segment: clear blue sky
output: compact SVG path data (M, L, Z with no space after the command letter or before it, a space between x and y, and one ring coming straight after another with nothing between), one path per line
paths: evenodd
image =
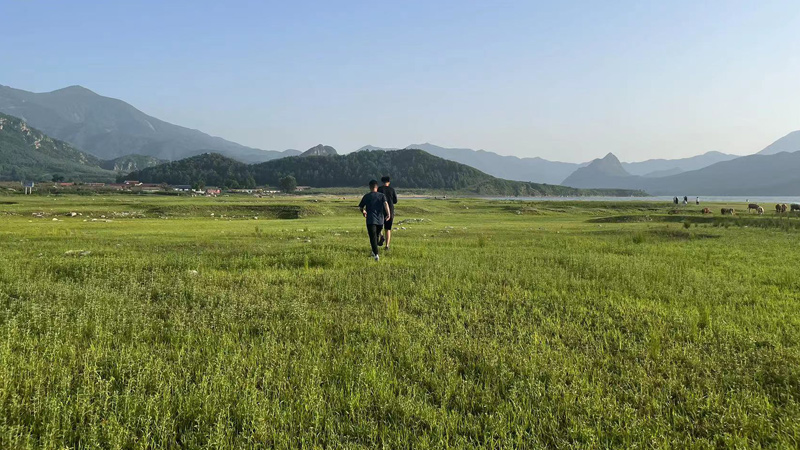
M747 155L800 126L800 3L796 1L589 1L585 2L483 1L183 1L0 0L0 33L4 48L0 64L0 84L40 92L78 84L101 94L125 100L150 115L261 149L307 148L321 142L349 152L362 145L399 146L428 141L442 146L482 148L500 153L579 162L614 152L623 160L686 156L716 150Z

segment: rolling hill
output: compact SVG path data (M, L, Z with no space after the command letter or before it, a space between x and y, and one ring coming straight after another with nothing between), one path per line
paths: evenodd
M22 120L16 117L0 114L0 179L15 181L29 180L34 181L48 180L56 174L68 179L79 179L83 181L112 181L116 174L101 167L104 162L94 156L81 151L67 143L50 137L38 130L29 126Z
M400 188L414 188L458 191L480 195L527 196L642 195L636 192L616 190L584 190L552 185L529 183L499 179L468 166L431 155L421 150L412 150L355 152L345 155L290 157L247 166L218 154L208 154L173 162L131 173L129 177L152 183L192 184L201 182L207 185L215 184L221 186L247 186L252 184L277 186L281 178L288 175L294 176L298 184L316 187L364 187L370 179L376 179L385 174L391 174Z
M191 129L171 124L147 115L123 101L99 95L83 87L73 86L46 93L35 93L0 85L0 112L19 117L50 136L67 142L99 158L108 160L131 154L138 154L166 160L178 159L202 153L215 152L246 162L261 162L298 153L294 151L282 152L261 150L247 147Z
M147 183L166 183L176 185L187 185L202 184L211 186L240 187L254 187L256 183L252 176L251 166L219 154L211 153L198 155L132 172L125 177Z

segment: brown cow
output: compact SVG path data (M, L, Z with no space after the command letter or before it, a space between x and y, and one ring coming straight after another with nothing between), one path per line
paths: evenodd
M760 205L752 203L748 205L748 212L751 212L751 210L758 210L759 206Z
M785 203L780 205L781 207L781 214L786 213L787 209L787 205Z
M712 214L712 212L708 207L704 207L706 208L703 208L702 213L705 214Z
M758 216L759 215L763 215L764 213L764 208L760 206L757 209Z
M735 213L735 209L733 208L722 208L721 210L721 214L724 215L734 215Z
M776 213L780 214L782 212L781 208L781 204L777 204L776 203L775 208Z

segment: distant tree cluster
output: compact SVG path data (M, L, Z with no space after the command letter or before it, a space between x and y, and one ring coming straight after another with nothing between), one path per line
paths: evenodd
M135 179L147 183L166 183L175 185L214 186L228 188L253 188L257 184L248 165L215 153L196 156L177 161L159 165L130 173L118 179Z

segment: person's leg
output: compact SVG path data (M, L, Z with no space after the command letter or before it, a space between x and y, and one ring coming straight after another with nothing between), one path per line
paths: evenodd
M393 216L390 220L385 222L383 226L383 227L385 231L385 248L388 249L390 245L391 235L391 231L393 227L393 222L394 218Z
M369 225L368 223L367 227L370 243L373 255L377 255L378 253L377 235L379 233L377 225Z
M383 229L383 225L376 225L377 243L378 247L382 246L384 241L384 238L382 234Z

